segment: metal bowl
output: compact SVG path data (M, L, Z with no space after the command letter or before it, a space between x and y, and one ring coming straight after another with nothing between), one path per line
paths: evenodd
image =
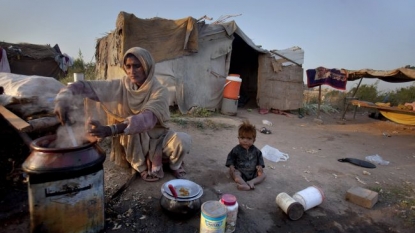
M166 213L172 217L177 218L184 218L192 216L200 211L201 205L201 198L203 194L203 190L200 186L196 184L199 191L197 191L197 195L190 197L183 198L179 197L175 198L171 194L167 193L164 187L168 182L162 185L161 190L162 195L160 199L160 204L162 208Z
M171 199L167 197L163 194L160 199L160 204L164 211L171 216L180 218L192 216L200 211L201 203L201 202L200 198L199 198L192 200L187 200L187 201Z

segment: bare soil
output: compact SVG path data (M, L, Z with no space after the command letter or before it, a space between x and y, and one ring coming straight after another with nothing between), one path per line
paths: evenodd
M390 122L369 118L367 112L359 112L354 120L352 113L346 115L346 120L340 120L341 114L329 114L321 113L317 121L315 115L298 116L294 114L289 116L271 113L262 115L255 109L239 108L236 116L215 115L207 118L173 118L171 125L173 129L193 135L193 147L191 152L185 159L187 178L201 185L203 189L202 203L209 200L219 200L222 194L231 193L237 197L239 208L236 233L252 232L415 232L415 128ZM160 206L161 184L175 178L166 171L166 176L160 181L149 183L137 178L118 198L110 199L111 195L126 181L130 174L129 170L114 166L107 158L104 164L105 179L106 223L104 232L173 232L192 233L199 232L200 212L186 219L175 219L165 213ZM29 153L28 149L13 129L0 118L0 226L4 232L28 232L30 223L25 178L20 168L21 164ZM257 128L266 127L273 133L265 134L258 132L255 144L259 149L267 144L289 155L288 161L273 162L265 160L267 179L252 191L239 191L229 176L225 163L226 157L232 147L237 144L237 127L243 119L249 119ZM325 197L323 203L305 212L299 220L293 221L276 205L275 198L281 191L291 195L312 185L318 186L324 191ZM348 189L357 186L379 192L379 201L370 209L364 208L344 199ZM355 158L364 160L366 156L377 154L391 163L387 165L378 165L372 170L347 163L338 162L340 158ZM108 141L102 141L101 146L107 150L109 146ZM263 120L271 121L273 126L263 125Z

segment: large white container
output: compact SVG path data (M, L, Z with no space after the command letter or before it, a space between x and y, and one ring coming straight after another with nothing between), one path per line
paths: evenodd
M298 192L293 195L293 198L304 206L304 211L308 210L316 206L321 204L325 198L324 193L321 189L315 186L310 186L305 189Z

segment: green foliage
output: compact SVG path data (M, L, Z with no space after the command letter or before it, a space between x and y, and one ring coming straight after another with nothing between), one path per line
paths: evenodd
M413 197L413 193L415 188L410 182L406 182L399 186L393 185L395 186L388 186L380 187L382 186L372 187L368 187L369 189L379 193L379 199L383 202L388 203L396 209L394 213L396 216L402 219L405 226L412 229L415 225L415 211L412 209L415 205L415 200Z
M339 109L343 109L344 107L344 102L345 98L347 95L347 93L343 91L333 90L331 90L324 95L324 103L331 105L331 107L338 110Z
M394 91L388 93L388 102L392 103L391 104L391 106L397 106L400 104L411 103L415 101L415 85L410 85L412 86L397 89Z
M214 113L214 111L211 111L207 109L199 107L194 107L196 108L192 108L189 112L188 115L194 117L209 117L213 115Z
M378 81L374 84L370 85L361 85L356 94L356 95L360 100L372 102L374 103L379 102L390 103L391 106L398 106L399 104L410 103L415 101L415 84L407 87L399 88L393 91L385 92L378 92L377 87ZM349 93L353 93L355 89L354 87Z
M316 115L318 111L318 104L314 104L310 103L311 104L304 103L302 109L301 107L301 112L306 114L307 115ZM326 113L338 113L339 111L331 106L330 104L321 104L320 107L320 111Z
M373 84L369 85L365 84L362 84L358 89L356 94L355 95L358 99L375 103L378 102L383 102L384 99L382 97L384 96L380 95L379 94L377 88L379 81L378 81ZM353 92L354 94L356 90L356 87L355 87L348 92L348 96L352 96Z
M322 96L321 106L320 107L321 111L328 113L336 111L333 110L339 110L343 111L345 107L345 97L352 97L355 92L355 96L360 100L375 103L379 102L386 103L390 103L390 106L395 106L402 105L406 103L411 103L415 101L415 83L407 87L399 88L393 91L386 92L377 90L378 84L380 82L376 82L370 85L364 84L360 85L360 86L356 92L356 87L352 88L348 93L336 90L327 91ZM318 96L315 92L314 95L306 95L304 99L302 110L303 110L305 114L316 114L317 110ZM352 107L350 104L348 110Z
M67 76L59 81L63 82L62 83L66 84L69 82L73 82L74 80L74 73L83 73L84 75L85 80L94 80L96 79L95 70L96 64L93 62L85 62L81 51L79 51L78 58L74 59L73 66L69 67Z

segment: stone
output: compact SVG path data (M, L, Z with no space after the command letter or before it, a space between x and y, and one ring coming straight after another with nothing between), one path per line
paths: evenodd
M374 191L366 189L359 187L352 187L347 191L346 196L346 200L353 203L358 205L369 209L371 208L377 203L378 199L378 193Z

